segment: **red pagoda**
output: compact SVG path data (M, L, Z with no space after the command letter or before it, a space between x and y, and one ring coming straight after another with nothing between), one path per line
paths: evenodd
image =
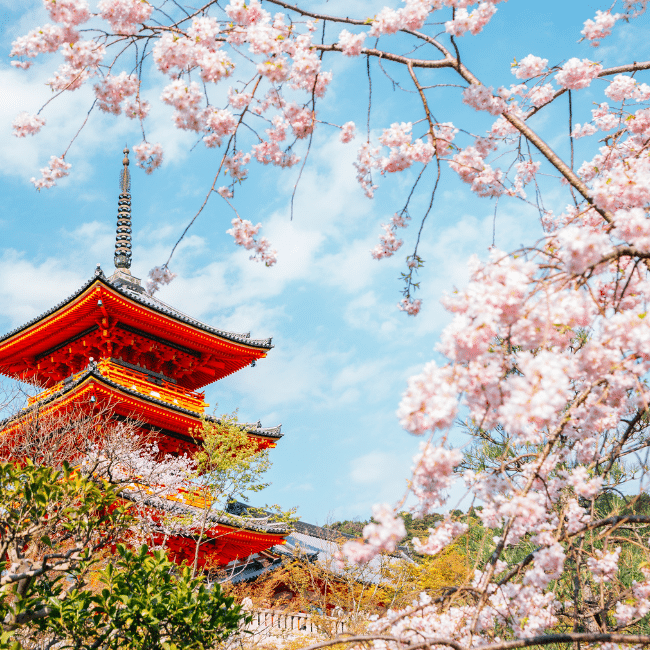
M272 349L271 339L252 339L249 334L239 334L217 329L188 316L145 292L140 280L131 274L131 206L128 149L125 149L120 184L114 273L108 278L98 265L93 277L71 296L40 316L0 338L0 373L12 378L42 386L45 390L29 400L29 405L19 417L4 423L3 436L15 435L20 429L20 419L37 409L42 414L64 410L72 404L109 404L114 417L129 419L150 436L154 435L161 453L193 455L200 445L200 425L206 406L203 387L255 363ZM251 556L284 541L287 530L262 521L248 522L225 515L214 515L205 534L208 540L201 548L199 562L222 565ZM259 423L241 425L261 448L274 447L281 436L281 427L264 428ZM170 553L178 562L194 557L194 539L180 535L167 541ZM167 504L172 508L193 508L190 501L179 499Z

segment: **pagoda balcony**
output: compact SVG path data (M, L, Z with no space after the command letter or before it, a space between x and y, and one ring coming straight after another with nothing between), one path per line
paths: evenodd
M204 401L205 393L193 391L181 387L171 382L149 374L145 371L141 371L126 367L110 359L102 359L96 363L97 370L107 379L128 389L201 415L209 405ZM35 396L28 398L28 404L30 405L43 400L63 390L88 370L84 370L69 377Z

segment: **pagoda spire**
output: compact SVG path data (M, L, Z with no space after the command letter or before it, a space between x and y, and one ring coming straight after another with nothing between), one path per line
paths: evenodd
M117 270L125 270L128 274L131 264L132 253L131 234L131 207L129 161L128 155L129 151L128 147L123 150L124 155L123 162L123 168L120 174L120 193L118 203L118 212L114 264Z

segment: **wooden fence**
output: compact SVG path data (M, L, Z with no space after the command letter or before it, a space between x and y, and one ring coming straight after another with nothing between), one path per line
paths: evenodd
M309 614L303 613L288 612L281 610L264 609L260 610L253 610L249 612L254 620L245 628L254 633L272 629L289 630L299 631L316 634L322 631L322 627L328 627L332 635L338 635L347 632L347 626L344 622L332 617L321 617L318 626Z

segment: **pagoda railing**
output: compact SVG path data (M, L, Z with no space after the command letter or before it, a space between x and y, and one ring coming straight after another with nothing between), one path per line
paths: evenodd
M62 381L34 396L28 397L28 406L43 400L52 395L64 389L68 384L77 380L80 376L86 372L86 368L80 372L76 373Z
M344 621L330 616L320 616L316 622L308 613L288 612L282 610L262 609L260 610L250 610L245 613L252 615L252 621L244 628L256 634L273 629L300 631L313 634L321 632L323 627L327 628L334 636L348 632L348 626Z
M127 388L202 415L208 405L204 400L205 394L184 389L164 380L159 380L154 384L146 374L121 366L106 359L97 362L96 367L104 377ZM48 397L64 389L68 384L77 380L88 369L84 369L59 383L33 397L28 398L28 404L31 405Z
M164 380L159 380L156 384L152 383L146 374L122 366L102 358L97 364L99 370L104 377L125 387L197 413L202 413L208 405L204 400L205 394L187 390Z

